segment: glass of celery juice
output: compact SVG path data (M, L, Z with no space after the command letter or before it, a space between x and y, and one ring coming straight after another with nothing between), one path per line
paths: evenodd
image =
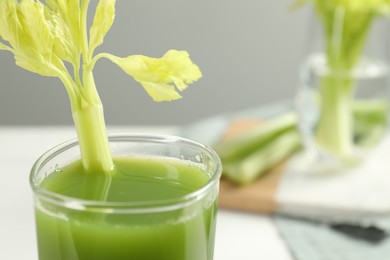
M39 158L31 171L30 181L34 194L39 260L198 260L213 260L213 254L219 181L221 173L221 164L218 156L212 149L195 142L178 137L154 135L139 135L122 134L108 136L115 167L111 175L83 171L77 140L67 142L52 149Z

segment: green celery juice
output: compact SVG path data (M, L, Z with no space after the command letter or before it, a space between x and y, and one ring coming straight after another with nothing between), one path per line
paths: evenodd
M91 174L84 171L80 161L73 162L59 170L54 171L41 182L40 187L46 190L69 197L76 198L68 203L56 204L49 201L37 198L36 205L36 216L39 252L39 260L211 260L213 253L216 211L216 192L209 193L193 202L185 201L183 206L169 206L168 201L176 200L197 191L206 185L210 178L201 168L176 159L159 159L155 157L146 158L140 157L134 158L114 157L115 170L104 198L105 207L95 203L80 209L77 203L78 199L85 200L94 200L96 193L93 188L99 183L107 182L106 174L98 173ZM127 203L133 206L123 206Z

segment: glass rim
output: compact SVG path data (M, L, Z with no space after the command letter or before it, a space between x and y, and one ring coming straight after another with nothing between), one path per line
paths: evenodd
M366 56L362 56L355 66L351 68L346 70L340 69L339 70L333 69L329 66L325 53L321 52L314 52L305 60L301 66L300 73L303 74L307 73L309 70L315 72L318 76L325 77L332 77L341 79L353 77L354 78L371 78L381 76L387 74L390 69L387 63L385 63L382 59L372 58Z
M127 142L134 143L139 142L165 144L172 144L176 143L199 149L199 151L206 152L215 164L209 179L207 183L195 191L177 198L162 200L154 200L138 202L125 202L86 200L59 194L55 192L49 191L39 186L35 178L42 166L55 157L63 152L79 145L78 139L74 138L55 146L44 153L36 160L30 172L29 182L35 196L44 201L71 209L90 212L105 213L148 213L170 211L186 207L200 200L207 195L209 190L213 188L219 181L222 171L222 164L218 155L211 147L189 139L172 135L150 134L122 133L117 133L113 134L108 134L109 143L116 142Z

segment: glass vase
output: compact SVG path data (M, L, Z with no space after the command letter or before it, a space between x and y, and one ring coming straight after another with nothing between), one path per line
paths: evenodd
M323 20L319 21L317 13L313 13L311 19L308 45L306 49L308 54L302 65L300 73L300 86L296 98L299 127L306 152L315 163L330 166L343 167L359 163L369 151L379 143L387 132L388 126L389 91L389 66L388 61L389 33L387 20L378 19L367 27L364 33L354 28L349 28L348 12L342 9L336 9L332 15L334 28L324 27ZM356 40L350 41L351 29Z

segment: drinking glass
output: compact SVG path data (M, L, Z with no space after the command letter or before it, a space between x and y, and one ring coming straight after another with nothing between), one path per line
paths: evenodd
M211 148L190 140L172 136L119 134L108 136L113 158L149 158L149 160L164 160L166 168L170 168L170 162L180 162L187 167L198 167L207 178L206 183L189 194L167 199L155 199L139 198L139 201L121 201L82 199L60 194L47 189L42 184L49 181L53 174L61 174L63 169L80 159L78 141L72 140L60 145L47 152L38 159L31 171L30 181L34 194L34 198L39 260L175 260L213 260L213 255L219 182L222 169L219 157ZM166 175L173 180L182 173L172 168ZM158 178L165 178L157 174Z

